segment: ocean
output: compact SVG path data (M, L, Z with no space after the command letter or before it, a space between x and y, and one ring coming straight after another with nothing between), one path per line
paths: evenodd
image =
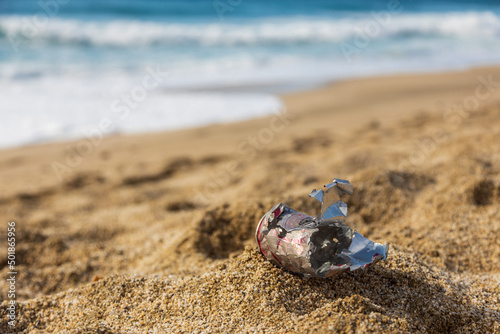
M419 0L407 1L349 0L337 1L315 0L276 0L271 2L262 0L190 0L78 0L0 1L0 148L79 138L106 120L112 123L110 133L136 133L193 127L212 123L227 122L262 116L280 111L282 104L277 94L310 88L341 79L385 74L441 71L500 63L500 1Z

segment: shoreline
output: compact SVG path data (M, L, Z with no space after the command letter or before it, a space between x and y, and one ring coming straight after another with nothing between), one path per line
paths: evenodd
M277 98L285 105L284 99L293 98L294 95L301 95L321 91L339 84L357 82L362 82L380 79L393 79L405 81L405 79L413 77L417 78L422 77L447 76L467 72L476 72L481 73L500 68L500 64L486 65L461 67L445 69L434 69L422 72L421 70L411 70L399 72L391 72L387 74L374 73L365 75L356 75L327 81L321 80L315 83L303 84L289 84L289 87L294 86L295 88L283 89L284 85L273 85L274 90L269 89L261 90L265 86L250 84L250 87L257 88L253 91L246 91L248 87L244 85L235 87L229 86L221 88L217 87L212 90L208 88L177 89L168 89L167 92L189 92L212 93L240 93L254 95L266 95ZM111 133L103 136L104 138L130 136L137 136L160 135L163 133L172 133L207 128L214 126L235 124L268 117L272 117L274 113L270 112L267 114L233 121L233 120L169 129L147 131L121 132ZM73 143L86 139L84 136L76 138L67 138L51 139L11 146L0 146L0 152L32 147L42 147L46 145L61 145ZM95 124L95 129L99 128L99 124Z

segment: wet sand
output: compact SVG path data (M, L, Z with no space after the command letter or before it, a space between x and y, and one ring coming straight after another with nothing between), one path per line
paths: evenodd
M7 240L7 221L16 221L16 332L55 333L267 332L271 333L304 332L420 332L431 333L456 332L500 333L500 68L481 68L461 72L383 77L338 82L319 89L283 96L286 108L280 115L240 122L172 132L138 135L116 135L100 140L57 143L3 150L0 154L0 212L5 225L0 230L0 239ZM347 224L373 241L390 244L388 259L366 270L343 274L333 279L303 279L273 266L259 254L253 236L258 219L275 204L280 202L316 216L320 206L308 193L335 178L349 179L354 187ZM8 283L4 278L0 281L2 317L0 331L7 332ZM1 277L8 277L6 242L2 242L0 251ZM485 86L477 77L489 78L498 83Z

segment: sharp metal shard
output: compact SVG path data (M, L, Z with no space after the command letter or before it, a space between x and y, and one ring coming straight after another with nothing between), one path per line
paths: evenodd
M270 261L291 271L307 277L331 277L348 270L354 270L366 267L386 258L389 246L373 242L344 224L347 218L347 204L345 203L352 194L353 188L349 181L338 179L334 179L332 183L325 185L323 189L318 190L314 189L309 196L314 198L321 202L321 213L315 217L296 211L282 203L275 206L261 218L256 231L256 240L263 255Z

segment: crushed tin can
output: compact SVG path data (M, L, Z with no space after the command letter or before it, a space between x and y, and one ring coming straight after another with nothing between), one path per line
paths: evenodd
M386 259L389 246L373 242L344 224L347 217L347 200L352 194L353 188L349 181L338 179L334 179L332 183L325 185L323 189L318 190L314 189L309 196L314 198L321 202L321 213L317 218L297 211L282 203L275 206L260 219L256 232L256 240L263 255L272 262L290 271L306 277L332 277L345 271L361 269Z

